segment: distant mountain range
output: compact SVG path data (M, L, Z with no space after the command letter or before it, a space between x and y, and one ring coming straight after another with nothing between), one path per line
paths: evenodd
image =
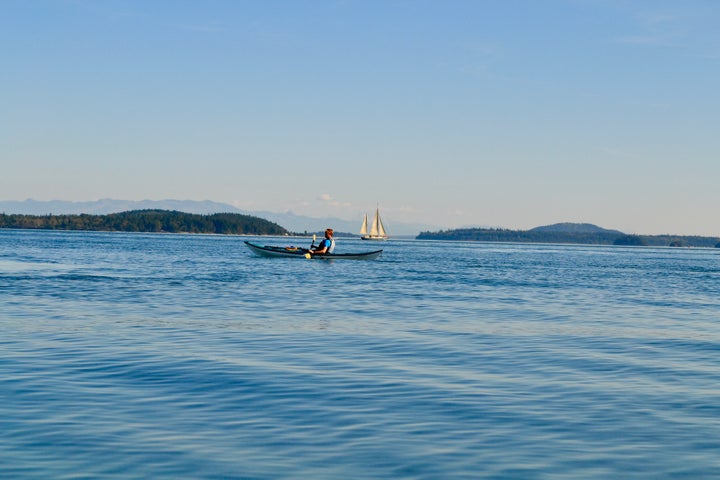
M210 201L172 200L144 200L140 201L105 199L83 202L61 201L40 201L30 199L22 201L0 201L0 213L32 215L91 214L97 215L147 209L170 210L188 213L208 215L216 213L239 213L258 217L269 220L293 232L318 232L330 227L339 232L358 233L362 219L352 221L329 217L317 218L298 215L291 212L282 213L265 211L251 211L239 209L229 204ZM406 236L413 237L423 230L433 230L439 227L430 225L394 222L385 225L392 237Z
M74 202L70 201L40 201L30 199L22 201L0 201L0 213L34 215L87 214L102 215L127 211L152 209L178 211L196 214L231 213L243 213L231 205L211 201L153 200L132 201L128 200L103 199L95 201Z

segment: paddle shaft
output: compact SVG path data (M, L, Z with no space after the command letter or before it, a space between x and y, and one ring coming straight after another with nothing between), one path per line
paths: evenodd
M316 239L316 234L313 234L312 241L310 248L310 249L314 248ZM310 259L311 258L311 254L309 251L304 255L306 259Z

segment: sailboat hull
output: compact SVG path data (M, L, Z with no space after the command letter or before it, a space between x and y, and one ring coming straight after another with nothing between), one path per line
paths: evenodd
M361 236L361 240L381 241L384 241L388 240L388 237L384 236L374 236L368 235L366 236Z

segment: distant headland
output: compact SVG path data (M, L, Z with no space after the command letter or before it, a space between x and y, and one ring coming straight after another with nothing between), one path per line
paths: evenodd
M550 243L559 243L601 245L658 246L681 247L693 247L720 248L720 237L685 236L675 235L644 235L628 234L615 230L605 229L589 223L559 223L551 225L542 226L527 230L514 230L498 228L471 228L437 231L439 232L422 232L415 238L423 240L444 240L494 242Z
M64 230L168 233L242 234L249 235L285 235L290 233L282 226L258 217L233 213L218 213L208 215L149 209L99 215L82 214L48 215L0 214L0 228Z

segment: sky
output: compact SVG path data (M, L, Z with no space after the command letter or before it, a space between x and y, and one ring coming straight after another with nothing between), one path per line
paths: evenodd
M182 199L226 202L244 210L286 212L317 217L359 218L379 206L389 231L393 222L421 222L445 229L472 226L524 229L561 222L585 222L630 233L720 236L720 2L713 0L262 0L1 0L0 9L0 200Z

